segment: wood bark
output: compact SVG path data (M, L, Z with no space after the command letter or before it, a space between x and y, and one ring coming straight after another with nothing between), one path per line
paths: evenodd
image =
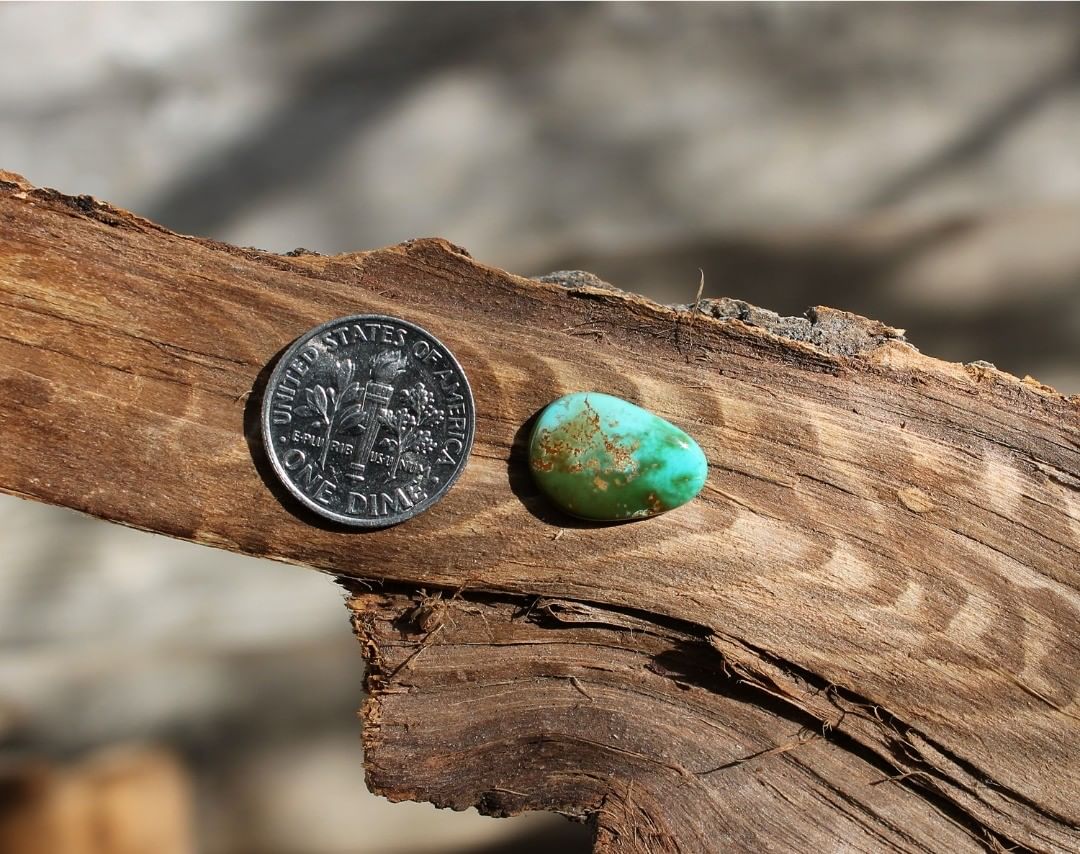
M594 822L597 851L849 850L871 851L1080 850L1080 401L982 364L948 364L921 354L885 325L824 308L796 321L721 300L679 310L600 286L586 275L539 283L482 265L445 240L420 240L377 251L328 257L302 253L284 256L182 236L96 200L39 189L8 173L0 186L0 490L182 539L314 567L342 577L369 665L364 737L370 785L387 796L502 814L541 807ZM402 316L431 330L455 352L473 383L478 419L476 442L466 473L442 501L409 523L376 532L347 532L305 514L275 482L262 456L256 418L263 384L276 355L303 330L333 317L362 311ZM573 521L551 510L533 488L522 454L530 417L558 394L599 389L640 403L692 433L706 451L712 471L704 493L688 506L646 522L605 526Z

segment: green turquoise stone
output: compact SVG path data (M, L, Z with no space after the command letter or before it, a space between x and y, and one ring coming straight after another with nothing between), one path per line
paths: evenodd
M623 399L598 392L578 392L559 398L543 409L532 431L529 444L530 467L538 487L565 512L588 520L613 521L650 517L682 505L697 496L707 478L707 461L699 445L686 433L669 422Z

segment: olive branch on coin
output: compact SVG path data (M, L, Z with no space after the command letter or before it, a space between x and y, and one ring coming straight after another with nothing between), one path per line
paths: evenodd
M364 386L354 379L356 365L350 358L335 362L334 372L336 383L332 385L316 384L305 390L306 404L296 408L296 414L302 417L314 417L326 424L320 466L325 471L334 432L351 433L370 430L377 415L386 413L379 413L375 400L392 391L392 379L404 370L407 361L399 351L387 351L378 354L372 362L368 383ZM364 442L368 446L374 442ZM370 404L368 399L372 391Z
M336 385L315 384L305 390L306 404L296 408L296 413L303 417L317 416L319 420L325 423L325 428L320 467L325 470L335 428L341 429L340 421L344 421L350 411L357 407L356 401L362 398L360 382L354 382L355 364L350 358L336 362L335 371Z

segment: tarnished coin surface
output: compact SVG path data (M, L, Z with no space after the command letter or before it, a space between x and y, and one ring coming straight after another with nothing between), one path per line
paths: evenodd
M437 339L421 327L398 318L378 315L360 315L340 318L318 326L300 337L283 355L270 377L262 402L262 427L266 451L278 476L295 497L316 513L344 524L361 527L382 527L404 521L427 509L445 494L467 464L475 429L474 403L468 380L453 354Z

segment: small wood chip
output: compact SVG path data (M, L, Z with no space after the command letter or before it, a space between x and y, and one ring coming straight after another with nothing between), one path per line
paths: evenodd
M935 509L936 507L929 495L917 487L912 487L900 488L897 492L898 497L902 504L909 510L916 513L925 513Z

